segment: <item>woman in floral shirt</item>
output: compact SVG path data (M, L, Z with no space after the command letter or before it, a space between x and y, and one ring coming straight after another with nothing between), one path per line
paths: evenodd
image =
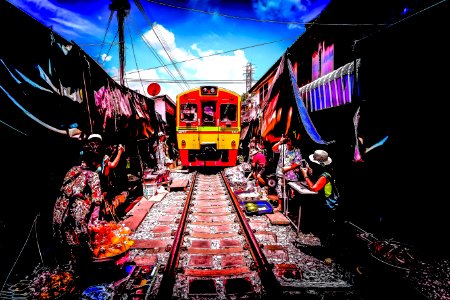
M100 144L96 142L88 142L83 148L82 164L73 167L67 172L60 190L60 194L55 203L53 213L53 234L61 249L59 249L69 255L69 260L80 258L81 255L90 255L90 248L88 227L94 207L101 204L103 200L99 176L96 170L101 164L103 155L100 150Z

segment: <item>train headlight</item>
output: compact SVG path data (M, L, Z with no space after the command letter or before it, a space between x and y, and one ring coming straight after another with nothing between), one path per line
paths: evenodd
M232 140L231 144L232 148L236 148L236 141L234 140Z
M184 149L186 146L186 141L184 140L181 141L181 145Z

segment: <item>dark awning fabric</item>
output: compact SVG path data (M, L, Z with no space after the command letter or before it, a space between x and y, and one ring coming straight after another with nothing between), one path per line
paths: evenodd
M248 126L244 127L241 129L240 140L244 140L247 134L250 127L251 126Z
M294 95L301 121L306 131L313 141L319 144L327 144L332 143L326 141L322 139L320 135L316 129L310 117L297 88L297 83L296 85L297 80L290 61L289 58L287 61L291 84L294 92Z
M305 101L309 111L313 111L341 105L351 102L352 92L354 85L355 61L353 61L317 79L310 83L299 88L299 93ZM358 70L360 63L360 59L356 59L356 70Z

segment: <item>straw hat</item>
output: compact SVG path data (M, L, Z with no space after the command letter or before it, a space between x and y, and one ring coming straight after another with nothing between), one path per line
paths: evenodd
M316 150L314 153L309 156L309 158L311 161L320 165L329 165L332 161L333 160L329 157L327 152L323 150Z

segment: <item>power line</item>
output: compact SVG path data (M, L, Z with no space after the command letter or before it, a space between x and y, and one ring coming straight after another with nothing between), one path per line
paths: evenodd
M237 51L238 50L242 50L266 45L283 41L292 39L296 39L299 37L297 36L293 37L268 42L262 43L244 47L238 48L232 50L224 51L219 52L204 56L196 57L176 62L173 63L176 64L192 61L195 60L199 60L205 58L224 54ZM147 68L142 71L155 69L163 67L171 66L173 64L164 64L164 65L153 67ZM132 74L138 72L136 71L131 71L127 74Z
M189 79L185 80L171 79L145 79L127 78L127 82L138 82L142 80L142 81L147 82L170 83L175 83L186 82L184 81L191 83L213 83L234 84L239 84L246 83L245 79L240 80L238 79L235 80L231 79L219 79L215 80L211 79Z
M127 26L130 38L133 53L133 57L135 61L137 71L138 70L139 70L138 62L137 61L136 56L132 39L132 35L129 26ZM145 91L145 89L143 85L141 75L139 71L138 73L139 81L140 81L143 91ZM127 81L128 83L128 80Z
M175 76L174 75L168 67L171 64L167 65L164 65L164 63L162 59L159 55L156 50L146 38L145 35L140 32L139 29L134 28L136 32L140 35L145 44L150 50L154 56L164 68L169 76L173 79L175 80ZM133 71L126 73L129 74L139 72L139 70L135 71ZM182 85L178 84L178 85L183 92L184 90L184 89ZM133 23L137 28L136 24L134 24L134 20L131 18L131 19ZM144 70L140 70L140 71L144 71L147 69L142 69ZM112 78L117 78L117 76L116 76Z
M312 25L335 26L386 26L389 24L374 24L360 23L356 24L346 23L327 23L305 22L279 21L277 20L259 19L236 16L214 12L212 12L196 9L178 6L170 4L157 1L149 0L145 1L163 6L195 12L217 16L229 18L249 21L267 23L275 23L289 25Z
M138 8L139 11L141 12L145 19L151 27L152 30L159 42L170 61L171 61L172 65L175 69L181 78L184 79L182 72L180 71L174 61L174 58L172 57L170 49L167 44L162 35L158 33L157 26L152 26L152 25L146 13L144 8L141 3L140 0L134 0L135 3ZM189 85L185 82L186 87L189 89Z
M105 44L106 37L109 30L110 24L111 26L112 19L114 12L112 9L110 12L110 14L104 36L102 42L101 47L98 54L96 61L99 62L99 58L100 58L103 47Z

